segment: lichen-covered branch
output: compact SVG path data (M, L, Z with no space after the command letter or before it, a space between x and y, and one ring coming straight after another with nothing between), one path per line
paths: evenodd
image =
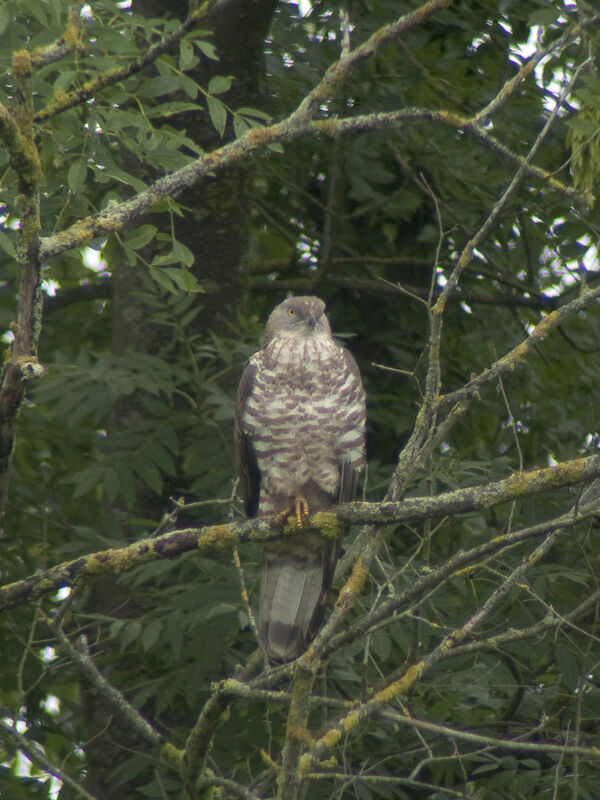
M502 739L498 737L484 736L415 718L392 711L386 710L381 716L401 726L414 728L442 737L464 742L485 748L535 754L539 755L550 754L579 755L586 758L595 760L600 758L600 750L595 747L580 747L561 743L551 744L523 741L519 739Z
M357 702L353 709L339 718L319 739L309 751L302 756L300 768L302 772L306 772L324 759L329 751L340 743L343 737L357 731L359 725L378 713L391 702L408 691L429 669L461 643L480 625L505 596L507 592L519 582L531 567L540 560L564 533L564 529L558 529L551 532L532 552L525 555L518 566L505 578L486 600L461 627L446 634L437 645L421 659L409 667L397 678L375 693L372 699L365 702ZM599 751L594 757L600 757ZM592 754L586 750L587 755Z
M120 574L151 560L174 557L195 549L210 555L229 554L236 545L249 541L262 542L281 536L284 524L279 517L176 530L157 537L150 537L121 548L114 548L97 552L66 562L0 588L0 609L13 606L28 599L50 593L65 585L71 585L76 581L105 573ZM590 481L600 476L600 456L588 456L541 469L518 473L498 481L443 493L435 497L409 498L397 503L349 503L315 515L310 522L317 531L326 528L329 535L332 522L339 520L351 524L387 525L392 523L407 522L482 509L549 490ZM598 501L591 498L578 509L576 514L568 516L569 524L597 512ZM361 560L359 573L353 585L357 589L361 587L360 575L364 575L365 564ZM502 537L495 537L494 543L502 541ZM315 654L320 645L316 644Z
M298 660L294 669L291 693L291 700L286 722L285 741L282 754L282 761L281 768L277 777L277 800L286 800L297 797L300 791L302 779L299 768L300 759L303 752L312 742L308 729L308 717L310 706L310 699L320 662L318 658L312 657L309 653L305 653Z
M591 456L572 460L555 466L524 472L517 472L507 478L473 487L467 487L440 494L434 497L406 498L401 502L361 503L350 503L340 507L335 513L341 519L352 524L384 524L388 522L407 522L432 517L438 517L477 509L490 508L501 502L506 502L539 493L552 487L559 488L594 479L600 469L600 456Z
M0 587L0 608L11 607L30 597L36 597L53 592L62 586L72 585L76 581L107 573L118 575L148 561L163 558L173 558L186 552L197 549L210 556L223 552L230 553L233 545L252 540L264 541L277 535L276 531L282 527L281 520L253 520L251 521L209 526L202 528L188 528L141 540L121 548L113 548L89 554L55 566L19 581Z
M41 169L33 125L33 88L31 78L31 57L26 50L15 52L12 61L12 78L14 82L14 104L12 113L3 108L0 114L0 132L7 146L11 165L16 172L19 192L17 200L20 225L17 235L17 257L19 270L17 319L12 326L13 339L8 358L5 362L0 377L0 482L1 486L0 515L6 499L7 474L13 450L16 420L21 405L26 381L40 376L44 371L37 358L38 342L41 330L42 301L40 287L39 233L40 229L39 185L41 178Z
M123 66L112 69L101 73L93 79L86 82L81 88L68 93L62 92L54 97L45 108L35 114L33 119L36 123L44 121L86 101L96 97L101 90L120 82L144 69L155 61L159 56L168 51L183 38L186 33L198 24L201 19L207 15L211 5L209 0L205 0L203 4L190 15L178 28L151 47L140 57L132 60Z
M360 46L349 52L342 54L338 61L331 65L320 82L304 99L293 114L285 122L284 131L311 120L315 113L323 103L331 99L337 89L339 89L350 73L366 60L374 55L381 46L394 41L408 31L423 24L438 11L451 5L453 0L430 0L419 7L376 31L371 37Z

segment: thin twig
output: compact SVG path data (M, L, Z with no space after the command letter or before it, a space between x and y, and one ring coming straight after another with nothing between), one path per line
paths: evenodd
M0 719L0 736L6 741L17 746L33 764L46 773L56 778L71 789L74 793L85 800L96 800L96 798L88 792L66 772L51 762L40 749L13 727L7 724L3 718L10 718L10 711L1 708Z

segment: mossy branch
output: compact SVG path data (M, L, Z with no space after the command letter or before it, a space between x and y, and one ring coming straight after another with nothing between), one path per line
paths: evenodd
M339 717L319 739L311 750L303 755L301 761L301 771L306 773L326 758L328 751L336 747L345 736L354 734L361 724L381 711L387 705L409 691L419 679L439 661L450 653L477 629L502 600L510 589L523 579L528 570L541 559L564 533L566 529L558 529L551 532L532 552L525 555L518 566L501 582L486 600L461 627L446 634L437 645L421 659L407 668L399 677L391 681L365 702L357 702L353 709ZM600 758L600 750L593 755ZM586 748L586 755L592 755Z
M461 550L447 558L436 567L425 569L416 574L409 586L402 591L389 598L363 616L360 620L337 634L327 645L324 654L325 658L346 643L363 639L365 635L385 626L393 614L396 620L411 614L414 606L425 598L429 598L451 578L471 576L476 568L486 563L491 555L503 555L531 540L541 538L555 532L572 529L574 524L600 512L600 503L596 501L589 504L579 502L566 513L551 520L494 537L485 543L466 550Z
M52 593L63 586L104 573L119 574L152 560L176 557L192 549L213 556L231 553L234 546L247 542L264 542L282 535L283 522L276 517L172 531L157 537L150 537L121 548L113 548L97 552L66 562L0 588L0 608L12 607L30 598ZM531 496L546 491L590 481L600 476L600 456L588 456L541 469L518 473L498 481L443 493L435 497L409 498L401 502L363 503L349 503L330 509L330 513L344 523L383 525L402 522L409 522L492 507L497 504ZM570 524L600 511L600 501L590 498L568 517ZM317 514L311 521L315 530L320 530ZM502 537L496 537L493 542L503 542Z
M35 123L44 121L97 96L101 90L120 82L144 69L179 42L187 32L197 25L199 21L207 15L212 4L207 0L184 21L180 27L148 49L141 57L134 59L125 65L101 73L91 80L85 82L81 88L70 92L61 92L56 94L46 107L35 114L34 119Z
M27 51L17 51L12 58L12 80L14 84L14 99L12 112L0 107L0 132L7 146L10 162L17 175L18 186L17 207L20 224L17 234L18 290L17 322L11 325L13 336L8 358L3 366L0 381L0 516L4 511L7 488L7 475L14 445L16 421L23 398L25 381L40 377L45 370L37 361L38 344L41 328L42 298L40 285L41 277L41 263L39 257L40 208L39 187L42 176L41 166L33 126L33 88L30 73L30 58Z
M45 259L90 242L96 237L119 231L166 196L175 197L186 189L236 163L247 160L274 144L287 144L303 136L321 134L336 136L424 120L432 121L470 132L482 141L555 189L585 204L585 198L574 189L562 183L545 170L537 167L499 142L484 129L477 114L469 120L451 111L435 111L424 109L410 109L350 118L313 121L312 116L321 103L328 99L355 68L384 44L395 39L407 30L423 22L436 11L449 5L449 0L433 0L386 26L380 29L364 44L342 57L329 68L320 82L291 115L281 122L261 128L252 128L238 139L157 180L130 200L115 204L97 214L81 220L69 228L41 240L41 257ZM99 84L86 90L90 96L101 87L102 81L115 80L117 72L98 78ZM556 47L565 47L573 33L571 28L560 37ZM498 94L498 104L486 106L488 115L508 94L505 86ZM600 17L596 15L584 23L589 26ZM62 110L63 99L54 105ZM547 48L531 57L543 56ZM148 58L153 51L152 47L144 58ZM130 64L122 70L132 69Z
M63 34L57 41L49 45L34 49L31 53L31 69L36 70L46 65L60 60L70 53L75 51L84 52L86 49L81 37L82 22L81 7L81 3L75 3L69 10L67 20ZM36 116L33 121L37 121Z

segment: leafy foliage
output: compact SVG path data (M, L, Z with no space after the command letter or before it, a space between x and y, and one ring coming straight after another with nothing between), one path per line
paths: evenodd
M441 401L523 342L532 329L598 282L598 28L586 3L486 1L451 5L369 54L318 108L310 134L274 141L261 157L248 153L254 201L248 210L246 252L222 271L240 273L238 296L219 307L202 261L215 242L208 236L200 250L177 226L198 207L210 210L210 189L225 177L218 172L197 187L196 201L158 195L148 214L93 240L93 249L67 248L44 265L45 310L39 356L48 373L31 387L20 414L0 554L3 583L15 582L49 566L147 536L154 530L226 522L240 513L233 484L231 432L236 379L272 306L288 291L323 295L335 330L358 358L369 397L367 500L382 500L427 394L434 350L431 311L478 232L486 227L444 308L440 355ZM600 796L595 740L598 721L598 526L593 516L572 526L537 558L540 536L477 558L473 548L564 514L581 497L578 485L441 518L385 527L362 594L331 641L323 682L316 681L301 749L324 754L307 768L306 797L589 798ZM74 11L65 1L21 0L0 5L0 104L12 109L15 53L45 54L31 72L36 139L43 176L40 197L42 236L59 235L87 216L134 198L161 177L194 163L208 151L195 126L209 131L217 146L289 117L338 59L417 4L374 0L361 4L279 4L264 49L264 108L230 100L241 79L218 68L225 55L212 42L222 13L183 28L174 12L104 0ZM283 744L297 735L288 722L290 673L241 674L257 643L236 570L227 557L196 552L124 569L107 590L100 579L17 606L2 616L0 794L13 798L76 798L78 784L97 798L83 752L99 731L80 705L80 673L57 639L58 622L73 643L86 634L90 658L107 680L175 747L183 748L199 716L219 695L212 683L237 674L248 692L229 697L210 733L205 779L234 781L256 797L274 797ZM417 497L477 485L598 450L598 305L590 302L505 371L463 398L469 407L407 475L406 495ZM123 732L110 776L115 797L178 797L191 792L181 773L144 742ZM0 153L2 180L0 327L11 330L19 279L21 184L7 145ZM149 343L115 342L114 310L123 289L116 277L125 264L139 279L128 300L153 332ZM261 548L249 543L240 548L244 579L253 597ZM378 693L426 661L422 675L377 706ZM340 743L327 748L320 737L346 718ZM395 110L407 113L402 122L360 126ZM375 697L375 711L350 724L348 701L363 711ZM444 565L463 550L473 559L446 575ZM117 598L110 613L94 603L103 590ZM338 136L322 122L350 120L347 133ZM524 162L527 167L502 206L499 201ZM352 531L347 546L366 547L365 532ZM531 71L524 66L545 47L548 51ZM57 41L62 49L56 58L45 57ZM457 636L485 608L479 624ZM135 67L155 47L156 58Z

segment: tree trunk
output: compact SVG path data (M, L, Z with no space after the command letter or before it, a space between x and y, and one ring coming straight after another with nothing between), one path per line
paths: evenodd
M244 304L247 291L247 254L253 178L248 167L230 170L186 192L179 200L186 212L184 217L175 217L175 237L194 253L196 260L191 269L206 292L197 296L202 309L195 322L197 330L223 332L227 323ZM214 75L231 75L234 79L230 91L222 97L231 108L259 106L263 67L263 45L276 5L276 0L237 0L220 6L205 26L213 29L212 40L219 55L219 61L202 61L190 75L204 87ZM115 767L132 753L123 749L124 732L120 723L113 722L111 712L89 687L81 685L85 747L88 764L86 787L97 800L131 800L131 783L121 794L111 775ZM140 298L139 289L148 278L146 268L139 263L132 267L125 258L120 258L113 266L113 352L118 355L129 349L144 353L158 353L164 338L164 327L152 323L151 315ZM125 591L113 578L104 578L96 583L87 604L87 613L133 616L144 600ZM185 114L168 122L180 127L205 150L213 149L222 143L205 110L199 114ZM115 408L110 424L109 435L125 426L129 414L142 412L138 395L132 394ZM160 518L164 509L162 499L141 488L133 511L141 516ZM135 9L150 17L165 14L165 4L154 0L137 0ZM111 655L111 642L103 643L100 629L95 654ZM188 3L171 2L172 13L183 18ZM229 124L224 139L233 137ZM135 749L137 742L133 740L126 743ZM116 513L124 519L125 513L116 509Z

